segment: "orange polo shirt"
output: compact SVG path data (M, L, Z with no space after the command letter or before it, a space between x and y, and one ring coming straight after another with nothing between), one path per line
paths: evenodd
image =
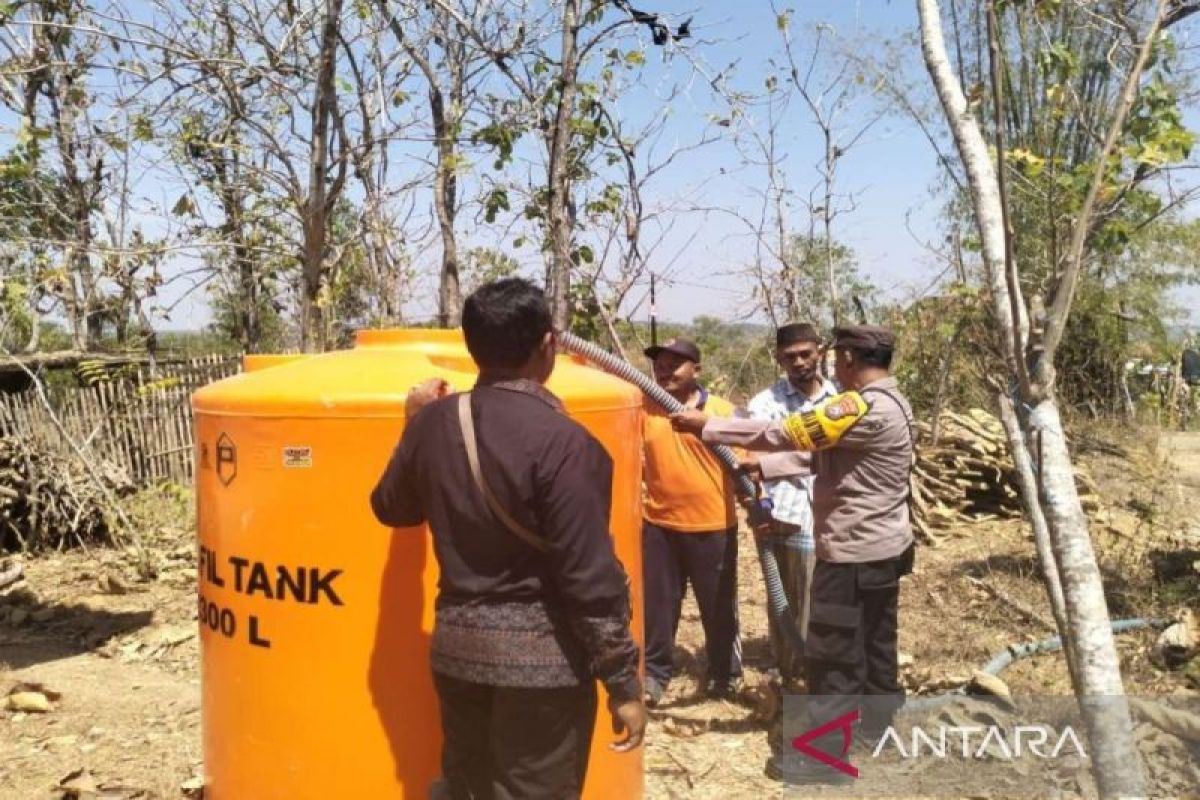
M647 400L644 404L644 479L646 494L644 508L645 519L655 525L682 532L708 532L736 527L733 485L720 461L697 436L677 432L672 428L669 417L659 406ZM712 416L728 417L733 415L735 408L729 401L708 394L702 410Z

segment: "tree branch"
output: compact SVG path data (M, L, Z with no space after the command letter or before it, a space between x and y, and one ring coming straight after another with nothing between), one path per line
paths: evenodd
M1052 303L1047 313L1043 353L1035 369L1039 383L1048 389L1053 383L1055 355L1064 333L1075 291L1079 280L1092 217L1104 182L1108 158L1115 150L1129 113L1136 101L1141 78L1160 30L1169 0L1158 0L1154 15L1139 50L1137 57L1128 74L1119 100L1101 148L1093 158L1094 172L1087 194L1074 223L1064 271L1054 290Z
M1014 320L1019 319L1024 305L1019 275L1015 264L1014 241L1007 186L1006 141L1004 114L1004 82L1000 72L1000 47L995 0L989 0L987 7L987 31L990 71L993 93L993 103L996 150L996 176L1004 233L1004 256L1005 280L1010 311ZM1026 345L1020 325L1012 325L1011 330L1018 382L1023 396L1031 397L1031 382L1026 357Z

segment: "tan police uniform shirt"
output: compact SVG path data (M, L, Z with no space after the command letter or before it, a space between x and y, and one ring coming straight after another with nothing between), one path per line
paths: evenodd
M891 376L870 383L859 392L871 409L831 449L813 453L796 452L780 421L710 418L703 432L703 441L777 453L762 459L764 479L810 472L815 475L813 503L817 557L823 560L841 563L860 563L895 557L904 552L913 541L908 504L912 456L912 411L906 399L899 393L897 381Z

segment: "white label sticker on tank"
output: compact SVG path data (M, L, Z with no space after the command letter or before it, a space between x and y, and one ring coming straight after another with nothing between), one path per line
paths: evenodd
M313 465L312 446L287 446L283 448L283 466L286 468L311 468Z

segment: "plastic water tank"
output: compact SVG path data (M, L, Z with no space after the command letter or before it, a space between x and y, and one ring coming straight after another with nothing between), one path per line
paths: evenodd
M410 386L438 375L459 391L472 388L477 373L458 331L362 331L355 349L299 358L250 357L246 372L205 387L194 395L203 733L207 796L212 800L425 798L440 772L440 724L428 659L438 572L426 528L386 530L374 518L367 499L404 427L403 400ZM569 413L599 439L614 460L612 532L616 549L633 581L635 636L641 641L642 600L640 535L641 397L635 388L563 355L548 387L563 400ZM606 747L613 737L602 697L584 796L595 800L642 796L642 753L614 754Z

